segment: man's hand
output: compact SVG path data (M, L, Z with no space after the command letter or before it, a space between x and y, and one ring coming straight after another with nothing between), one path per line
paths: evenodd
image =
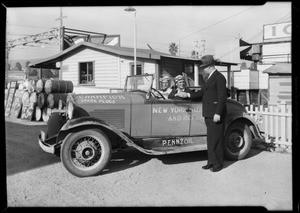
M189 94L185 92L178 92L180 93L176 93L175 96L183 98L189 98Z
M220 119L220 115L216 114L214 114L213 121L216 122L220 121L221 117Z

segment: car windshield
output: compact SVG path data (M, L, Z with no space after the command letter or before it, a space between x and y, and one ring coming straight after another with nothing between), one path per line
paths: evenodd
M127 91L138 90L142 90L147 92L147 91L151 88L153 80L153 75L137 75L133 76L129 76L127 77L124 90Z

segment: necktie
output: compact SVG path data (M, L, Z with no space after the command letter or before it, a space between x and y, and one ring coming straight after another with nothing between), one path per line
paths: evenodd
M208 80L208 75L206 75L204 79L205 84Z

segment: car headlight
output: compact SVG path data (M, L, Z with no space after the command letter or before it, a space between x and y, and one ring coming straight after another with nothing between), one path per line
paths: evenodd
M74 105L72 101L69 101L67 104L67 108L66 115L67 113L67 118L72 119L73 118L74 110Z

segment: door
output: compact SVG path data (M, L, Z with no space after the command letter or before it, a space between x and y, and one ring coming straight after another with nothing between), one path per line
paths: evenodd
M198 101L200 102L192 102L191 105L191 120L190 135L192 136L201 135L206 135L207 133L207 131L204 117L202 115L202 102Z
M152 115L152 123L151 128L152 126L151 137L164 136L189 136L190 122L191 114L190 112L191 104L185 101L177 100L164 100L162 101L158 101L152 104L151 117Z

